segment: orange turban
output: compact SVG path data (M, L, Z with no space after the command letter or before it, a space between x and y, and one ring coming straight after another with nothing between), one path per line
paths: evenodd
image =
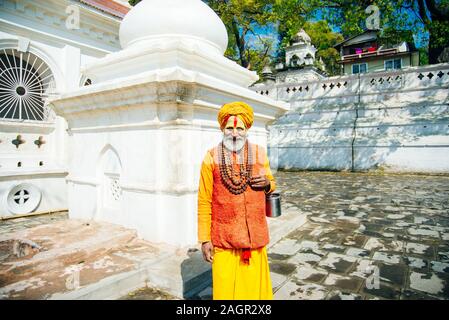
M245 125L246 129L248 129L252 126L254 119L254 115L252 107L245 103L237 101L238 102L234 102L228 103L223 105L218 114L217 119L222 130L224 128L230 116L238 116L242 120Z

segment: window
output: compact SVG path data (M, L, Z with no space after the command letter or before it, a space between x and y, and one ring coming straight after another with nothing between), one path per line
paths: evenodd
M362 73L366 73L368 68L367 67L367 63L363 63L359 64L353 64L352 67L352 73L355 74Z
M291 66L292 67L296 67L298 66L299 58L295 55L294 54L291 58L290 62Z
M42 195L41 190L32 184L24 183L12 187L7 193L7 197L5 198L7 207L9 211L13 214L25 214L33 212L37 209L41 201Z
M402 68L402 63L401 59L394 59L390 60L387 60L384 62L385 70L400 69Z
M47 97L55 91L55 81L52 73L48 65L38 57L28 52L21 52L16 49L3 49L0 53L0 119L34 120L35 121L48 121L50 109L45 102Z

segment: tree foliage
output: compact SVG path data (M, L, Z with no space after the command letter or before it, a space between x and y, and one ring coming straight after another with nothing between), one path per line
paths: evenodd
M391 43L405 41L413 43L414 41L429 47L428 54L430 63L436 63L440 52L449 45L449 0L355 0L322 0L322 6L330 23L335 26L339 26L343 35L347 37L355 35L366 29L367 27L366 23L369 16L365 11L368 6L373 5L379 9L380 27L380 37L382 42Z
M265 38L260 35L263 28L269 28L273 22L272 0L202 0L206 3L219 15L227 28L229 41L228 49L224 55L236 61L244 67L260 69L260 64L266 63L273 45L273 41L269 38Z
M333 47L338 43L344 40L342 35L338 33L333 32L327 21L322 20L315 22L307 22L303 25L303 29L308 33L311 39L312 44L314 44L317 49L316 60L320 59L321 57L326 67L326 70L329 75L338 75L340 72L340 65L336 63L340 57L339 52Z
M260 72L267 65L283 58L285 47L289 45L293 36L302 28L311 36L312 42L317 48L317 58L322 58L326 65L328 72L333 75L338 73L339 67L336 62L339 58L339 53L332 47L345 38L359 34L371 26L366 23L378 13L380 42L386 44L395 44L403 41L419 43L423 62L435 63L442 49L449 46L449 0L201 0L212 8L221 18L227 29L229 41L225 55L245 67ZM130 4L136 5L140 0L129 0ZM338 30L341 34L331 31Z

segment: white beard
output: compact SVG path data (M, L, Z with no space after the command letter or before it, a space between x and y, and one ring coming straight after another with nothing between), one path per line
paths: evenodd
M244 146L246 142L247 137L241 137L240 135L238 138L237 136L235 142L234 140L232 136L233 135L226 136L228 135L224 135L223 138L223 143L224 147L230 151L234 151L237 152L241 150Z

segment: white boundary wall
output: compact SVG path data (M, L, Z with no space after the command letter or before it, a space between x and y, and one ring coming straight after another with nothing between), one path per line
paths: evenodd
M449 101L448 96L449 74L449 64L438 64L424 67L414 67L403 70L336 77L314 82L289 83L257 87L257 93L290 103L290 111L273 122L270 127L269 148L272 166L284 169L329 170L347 170L362 171L376 169L398 172L449 173Z

